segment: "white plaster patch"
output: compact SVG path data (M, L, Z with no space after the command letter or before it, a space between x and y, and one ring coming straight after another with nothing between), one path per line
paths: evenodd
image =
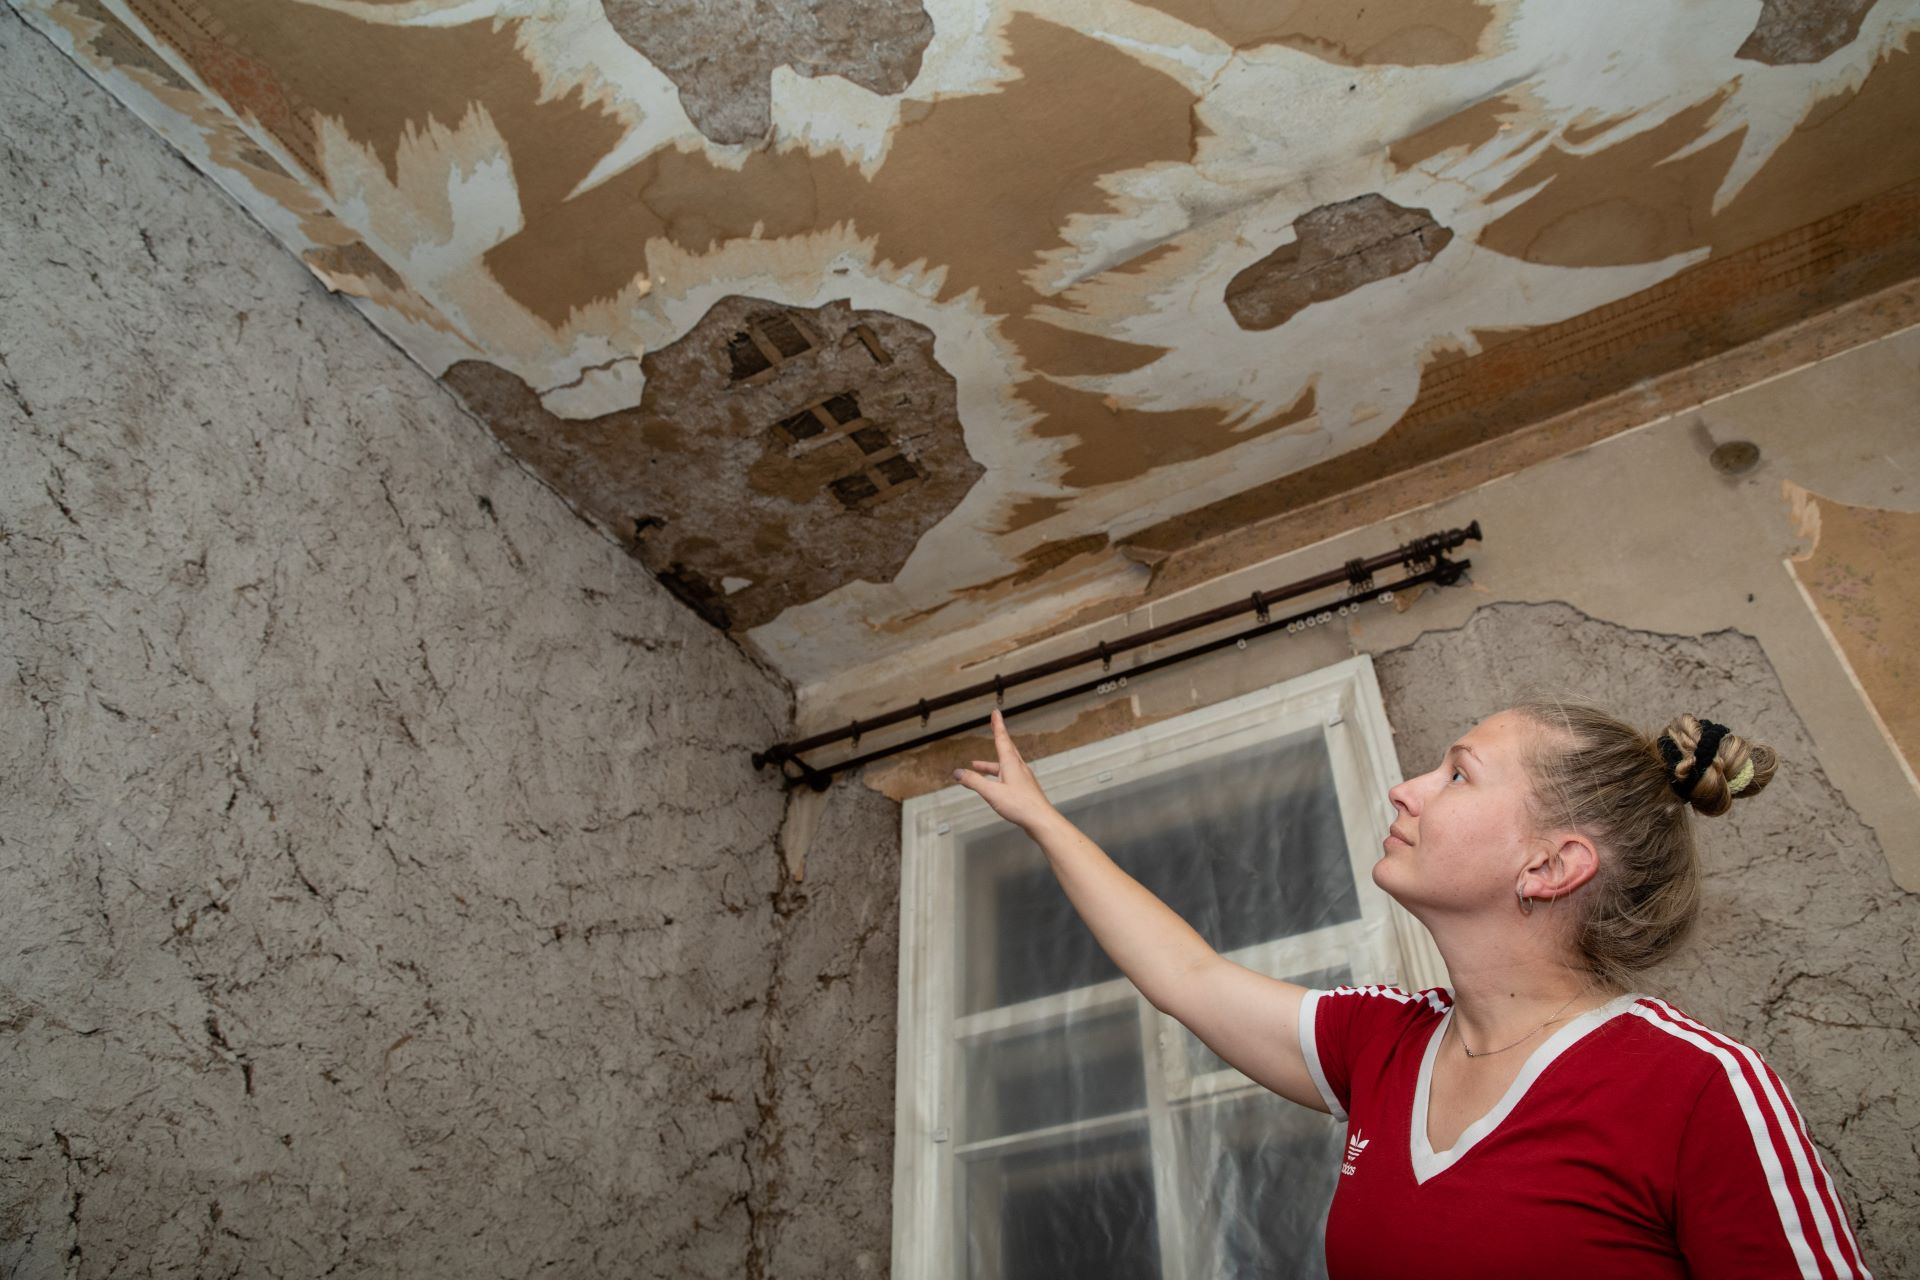
M305 4L339 13L359 21L382 25L437 27L455 26L486 19L531 16L561 7L555 0L395 0L389 3L378 3L367 0L299 0Z
M772 136L783 150L795 145L819 155L837 153L858 167L863 176L871 179L884 162L907 102L932 102L944 98L994 92L1019 77L1008 59L1004 28L1014 9L974 0L922 0L934 29L914 79L897 95L878 94L837 75L805 77L784 65L775 69L771 81ZM709 150L729 150L744 156L749 148L715 148L708 143Z
M639 405L647 381L639 356L617 357L606 365L589 367L580 374L578 381L546 391L540 397L542 406L560 418L580 420L595 418Z
M837 153L859 168L863 176L871 179L884 162L893 133L899 124L901 95L880 95L839 75L802 76L785 64L775 68L771 77L772 136L783 151L795 147L817 155Z

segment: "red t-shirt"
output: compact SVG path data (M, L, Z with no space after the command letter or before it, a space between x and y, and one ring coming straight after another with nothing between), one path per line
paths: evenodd
M1869 1277L1837 1193L1783 1084L1752 1049L1707 1028L1660 1000L1630 994L1572 1020L1532 1053L1504 1097L1445 1152L1432 1152L1426 1125L1432 1066L1451 1012L1450 993L1373 986L1310 992L1302 1004L1300 1030L1306 1061L1332 1114L1349 1125L1326 1234L1327 1273L1336 1280L1437 1280L1551 1276L1553 1280L1674 1278Z

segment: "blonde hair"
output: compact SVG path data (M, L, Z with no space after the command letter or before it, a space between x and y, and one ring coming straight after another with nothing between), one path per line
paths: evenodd
M1660 734L1649 735L1593 706L1541 697L1526 699L1510 708L1541 729L1523 756L1531 785L1531 816L1538 830L1569 827L1591 838L1600 851L1600 871L1573 899L1580 907L1573 940L1583 966L1599 980L1621 990L1631 989L1637 975L1671 954L1692 930L1700 907L1700 876L1689 810L1714 817L1765 788L1779 763L1774 750L1727 733L1683 800L1673 786L1691 777L1703 722L1688 713L1675 717ZM1677 763L1669 767L1658 746L1663 733L1680 749ZM1752 774L1735 795L1731 784L1749 764Z

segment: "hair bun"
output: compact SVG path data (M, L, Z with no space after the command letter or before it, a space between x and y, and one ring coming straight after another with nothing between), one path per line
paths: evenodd
M1746 798L1760 791L1770 782L1777 766L1777 755L1765 745L1751 744L1721 725L1685 713L1673 719L1656 742L1675 793L1703 816L1717 816L1727 811L1736 797Z

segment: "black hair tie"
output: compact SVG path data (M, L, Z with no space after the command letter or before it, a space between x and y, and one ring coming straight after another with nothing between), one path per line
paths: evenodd
M1689 801L1697 783L1717 754L1721 741L1730 731L1727 726L1703 718L1700 736L1693 753L1693 768L1684 779L1672 775L1683 758L1683 751L1669 734L1662 734L1658 740L1658 748L1668 770L1670 783L1677 796Z

